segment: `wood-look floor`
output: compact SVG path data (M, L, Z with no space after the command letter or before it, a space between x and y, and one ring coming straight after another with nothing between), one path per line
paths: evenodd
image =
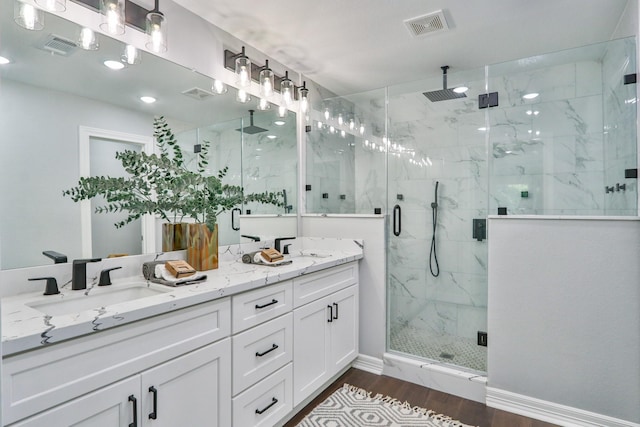
M496 409L490 408L483 404L448 394L390 377L376 375L357 369L351 368L287 423L284 427L293 427L298 423L316 406L326 399L329 395L342 386L345 382L365 389L374 395L378 393L390 396L402 401L407 401L413 406L417 406L433 410L437 413L446 415L461 422L474 426L485 427L553 427L554 425ZM359 426L343 426L347 427L361 427Z

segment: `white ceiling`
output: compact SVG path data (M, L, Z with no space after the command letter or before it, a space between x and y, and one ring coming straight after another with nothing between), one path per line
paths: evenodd
M609 40L614 33L627 4L627 0L326 0L319 1L305 0L174 0L179 4L295 71L342 95L370 90L397 83L412 81L439 74L441 65L451 65L451 71L472 69L486 65ZM405 20L440 10L444 11L450 30L414 38L404 24Z

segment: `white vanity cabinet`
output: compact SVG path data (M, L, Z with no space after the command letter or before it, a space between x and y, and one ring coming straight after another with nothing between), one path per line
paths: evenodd
M53 346L8 357L3 360L2 402L4 425L37 426L43 425L130 426L150 425L149 414L154 411L153 398L155 393L157 418L153 421L153 426L197 425L201 421L187 422L205 419L210 426L229 426L231 417L231 353L229 336L231 331L230 298L224 298L174 312L60 343ZM138 419L133 418L134 402Z
M294 310L294 407L321 387L342 369L349 365L358 356L358 266L356 262L330 270L294 280L294 299L297 306Z

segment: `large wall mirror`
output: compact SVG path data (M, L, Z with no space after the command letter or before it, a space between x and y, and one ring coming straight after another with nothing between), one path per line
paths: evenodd
M118 219L94 214L88 224L83 219L82 205L62 196L62 191L75 185L82 173L113 175L121 174L114 153L121 149L153 150L153 117L161 115L166 117L185 153L193 155L195 145L205 139L211 142L209 166L214 172L228 165L227 183L244 186L246 193L266 191L285 192L287 200L286 207L260 205L240 207L244 214L294 214L297 209L296 179L297 169L295 112L279 119L275 106L265 111L257 111L255 99L245 103L237 102L234 88L222 95L211 94L212 79L145 52L140 63L112 71L103 64L107 60L120 61L125 45L100 34L98 51L86 51L75 45L80 27L68 21L46 13L44 31L28 31L15 24L10 13L3 13L0 22L0 54L12 62L0 66L0 188L4 200L0 205L0 269L20 268L54 263L41 252L51 250L66 255L69 261L86 256L104 257L110 254L137 254L158 250L160 243L148 244L142 236L159 228L156 224L132 223L118 230L113 224ZM221 245L239 243L241 231L231 230L231 218L230 213L219 216ZM249 110L255 110L253 126L261 129L257 132L246 132L251 123ZM139 100L141 96L153 96L157 102L148 105ZM1 0L4 12L14 9L12 1Z

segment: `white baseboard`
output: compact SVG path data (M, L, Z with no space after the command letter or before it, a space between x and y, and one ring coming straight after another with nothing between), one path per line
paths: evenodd
M615 427L640 427L640 424L595 413L514 393L490 387L487 387L486 404L487 406L499 409L559 425L569 427L598 427L602 426Z
M377 358L370 356L359 354L356 360L353 362L352 367L374 374L378 375L382 375L383 371L384 364L382 359Z

